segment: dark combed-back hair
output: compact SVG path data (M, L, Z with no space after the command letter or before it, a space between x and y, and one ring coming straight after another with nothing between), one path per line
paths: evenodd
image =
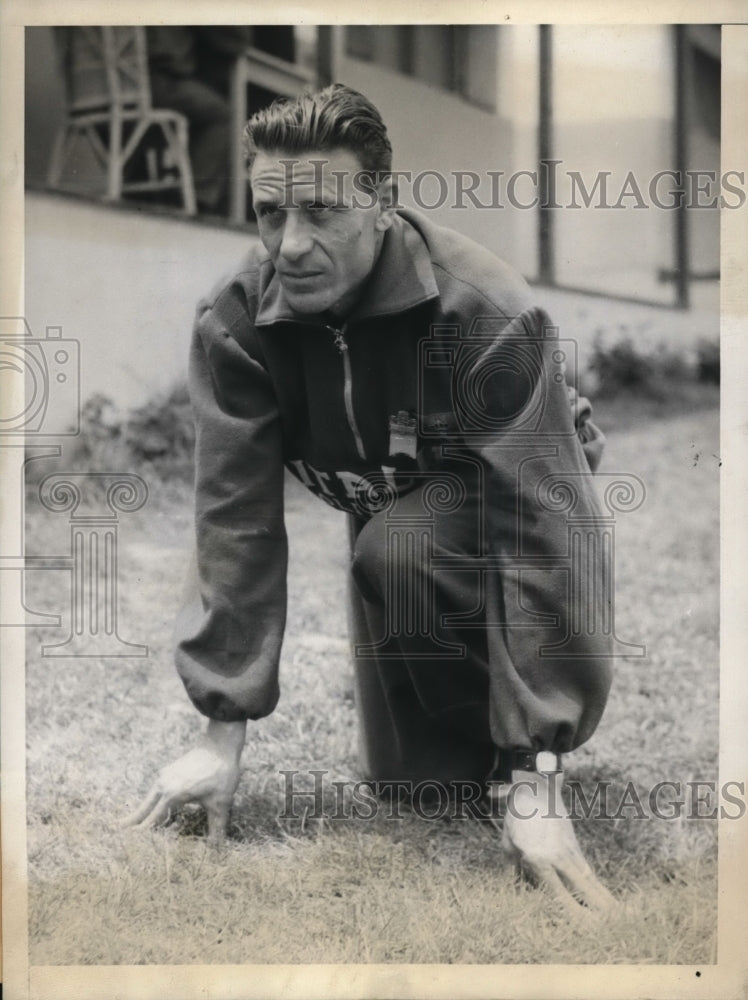
M392 149L385 125L377 108L362 94L344 85L336 83L316 92L299 94L296 98L280 99L254 114L247 123L244 133L246 163L250 167L258 151L281 151L288 154L332 151L341 148L356 154L364 170L374 173L385 173L391 171Z

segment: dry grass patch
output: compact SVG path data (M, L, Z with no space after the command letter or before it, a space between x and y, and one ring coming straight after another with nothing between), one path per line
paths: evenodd
M501 862L498 833L490 824L464 820L388 819L384 808L368 821L305 818L285 819L282 770L326 769L328 782L357 780L356 730L345 626L345 519L289 485L288 523L292 546L289 619L282 666L283 696L276 714L251 726L228 843L216 852L202 840L202 817L189 811L164 832L122 831L116 826L147 788L157 768L187 749L202 726L171 666L170 636L190 534L189 487L153 481L147 507L121 520L121 613L123 638L150 646L146 660L53 660L39 656L39 645L62 637L52 629L28 630L28 818L32 964L355 962L520 963L684 963L713 961L716 924L716 823L708 820L639 820L628 810L614 819L579 820L579 834L589 858L623 903L619 912L603 921L583 911L571 922ZM590 794L596 780L609 780L614 802L632 780L643 794L658 780L716 779L718 667L718 458L718 412L709 409L608 429L607 470L637 473L647 486L647 500L640 510L619 520L616 570L618 630L623 639L647 644L647 659L620 661L609 707L595 738L569 759L570 773ZM29 543L34 552L59 553L67 546L67 521L29 503ZM28 603L37 610L65 609L65 573L30 573Z

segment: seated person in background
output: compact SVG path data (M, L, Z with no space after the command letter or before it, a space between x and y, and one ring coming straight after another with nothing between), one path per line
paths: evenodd
M231 69L237 57L250 46L261 48L290 61L294 60L293 27L213 26L155 26L147 28L148 56L153 106L179 111L188 118L190 133L190 152L199 211L223 215L227 210L230 115L229 98Z

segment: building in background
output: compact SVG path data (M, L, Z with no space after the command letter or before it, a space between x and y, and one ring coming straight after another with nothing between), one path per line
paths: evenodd
M719 177L720 31L719 26L589 26L401 25L377 26L293 27L293 63L263 50L244 69L267 84L265 99L300 80L339 80L367 93L381 109L393 137L396 170L411 171L411 181L399 184L403 205L421 201L434 219L476 238L536 282L565 335L590 340L599 314L606 323L614 312L590 295L615 295L635 301L692 307L687 315L652 315L632 333L655 342L667 326L676 342L692 346L698 336L716 336L718 325L719 212L717 208L667 209L651 205L649 180L662 171L701 171L701 185ZM101 177L80 163L81 198L60 197L45 186L54 138L64 114L62 79L51 27L26 28L26 161L25 316L35 336L42 339L48 326L80 340L80 400L102 394L126 410L183 381L195 300L235 264L257 232L245 207L246 179L236 170L228 219L186 221L156 204L132 201L115 209L102 199ZM607 176L607 200L622 207L598 208L599 186L585 209L581 183L589 194L601 177ZM242 110L255 108L262 95L255 81L242 88ZM636 196L619 197L628 175L634 178L648 204L639 208ZM536 197L565 206L576 200L578 208L540 209ZM540 168L540 160L555 164L553 178ZM585 295L562 295L554 289L584 289ZM667 201L667 176L657 191ZM587 314L583 333L577 319L582 310ZM501 206L492 206L494 183Z
M719 262L719 207L682 210L653 204L649 186L662 171L703 171L702 186L719 191L720 30L718 26L629 25L625 26L407 26L335 28L334 76L366 93L384 110L396 152L397 167L414 171L476 171L484 181L475 194L481 204L501 200L503 208L472 208L467 196L432 210L447 224L467 233L516 265L532 281L665 303L687 304L693 297L715 296ZM676 177L662 176L653 191L662 205L677 204ZM424 203L440 202L437 186L424 180L420 194ZM502 170L497 200L490 179ZM538 199L562 208L543 211L534 202ZM543 181L555 181L555 201ZM607 186L604 199L599 192L600 177ZM584 195L595 192L587 209ZM507 189L514 177L513 198Z
M531 281L682 306L715 288L719 261L719 211L709 193L719 192L720 39L718 26L628 25L624 26L358 25L294 29L296 61L322 81L337 79L366 93L381 109L391 131L397 169L410 172L415 183L401 183L402 203L426 205L436 219L467 233L516 265ZM54 53L51 28L27 28L26 170L29 187L43 186L55 130L63 112L60 72ZM686 211L675 207L686 171L701 173L701 207ZM242 207L234 221L251 220ZM258 95L250 93L247 106L254 109ZM270 87L260 90L265 101L273 95ZM538 202L563 207L542 209Z

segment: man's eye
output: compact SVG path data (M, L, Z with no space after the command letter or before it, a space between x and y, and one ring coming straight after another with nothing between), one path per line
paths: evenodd
M280 210L278 206L270 205L261 205L257 212L258 217L264 219L271 221L280 217Z

